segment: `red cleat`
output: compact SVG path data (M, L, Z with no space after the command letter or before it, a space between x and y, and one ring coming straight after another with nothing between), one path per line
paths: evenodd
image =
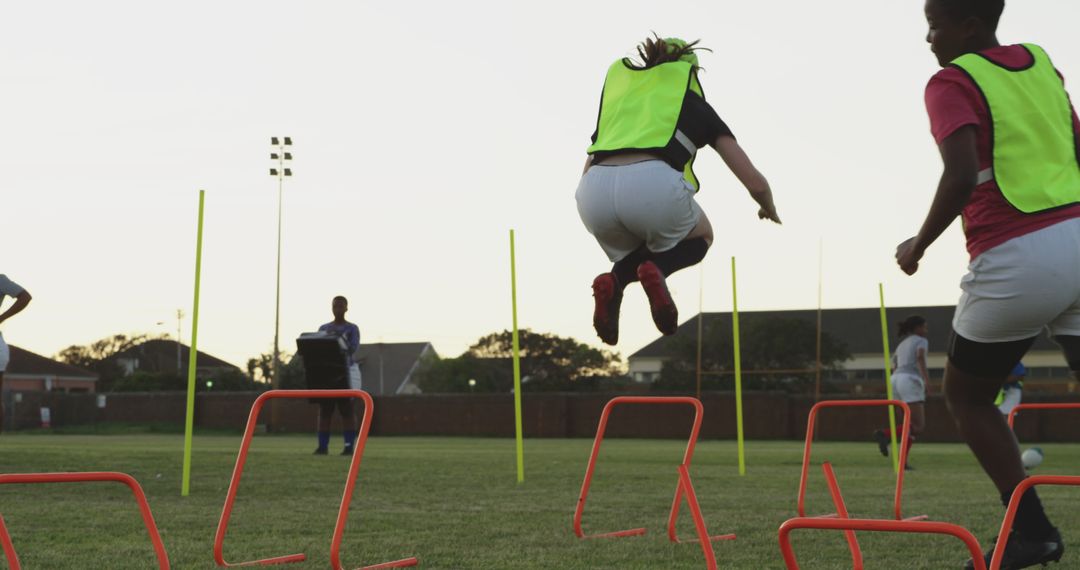
M660 332L666 335L671 335L676 332L678 325L678 312L666 285L665 277L653 261L645 261L638 266L637 275L648 298L654 323Z
M623 293L613 273L604 273L595 278L592 285L595 304L593 319L594 328L603 342L613 346L617 344L619 331L619 315Z

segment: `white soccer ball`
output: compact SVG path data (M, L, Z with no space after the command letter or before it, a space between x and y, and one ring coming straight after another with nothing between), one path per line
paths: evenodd
M1039 466L1043 461L1044 455L1041 449L1036 447L1025 450L1021 457L1023 465L1026 470L1031 470Z

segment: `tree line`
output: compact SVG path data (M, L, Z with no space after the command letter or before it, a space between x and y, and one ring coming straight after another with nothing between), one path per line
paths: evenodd
M677 335L665 338L664 352L670 357L664 362L658 379L639 385L630 378L619 353L586 345L572 338L526 329L519 331L519 349L522 390L528 392L617 392L626 390L689 394L697 389L698 345L696 335ZM814 382L817 359L817 331L813 324L798 319L775 317L763 319L748 319L741 328L741 359L744 389L806 392ZM514 386L512 332L505 330L483 336L458 357L424 359L416 373L416 382L423 393L508 393ZM58 353L56 359L91 371L99 375L98 392L147 391L182 391L187 389L186 361L179 370L129 372L116 357L150 340L167 340L166 336L116 334L85 345L72 345ZM708 391L733 389L734 341L730 326L714 320L703 330L701 348L702 389ZM273 371L273 354L268 352L248 359L245 369L226 369L198 379L197 391L261 391L269 389ZM826 332L821 333L821 366L826 380L822 391L830 391L828 376L852 356L845 344ZM305 389L304 366L298 355L280 354L281 389Z

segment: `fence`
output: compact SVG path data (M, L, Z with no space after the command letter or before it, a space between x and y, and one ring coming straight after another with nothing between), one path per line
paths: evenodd
M372 435L422 435L514 437L514 408L511 394L447 395L375 396L376 415L372 427ZM70 394L46 392L22 392L18 399L13 392L4 392L5 430L40 428L40 407L50 408L52 428L112 423L173 425L179 430L184 423L185 397L183 393ZM615 394L529 393L523 400L523 426L526 437L563 438L592 438L603 407ZM749 392L743 394L745 438L763 440L803 440L808 412L814 403L811 397L773 392ZM611 422L607 437L685 438L692 422L682 410L636 410L631 406ZM196 395L195 427L241 431L257 393L200 393ZM883 426L880 410L853 408L833 411L817 425L819 440L869 441L872 431ZM1080 440L1080 424L1066 414L1026 414L1016 427L1020 441L1060 442ZM734 394L719 392L701 394L705 411L701 439L734 439L736 435ZM960 440L942 397L934 395L927 402L927 429L920 437L921 442L956 442ZM315 430L317 407L301 400L278 401L279 408L277 431L305 433ZM1076 402L1076 396L1044 396L1027 398L1025 402ZM104 407L98 407L99 396L104 396Z

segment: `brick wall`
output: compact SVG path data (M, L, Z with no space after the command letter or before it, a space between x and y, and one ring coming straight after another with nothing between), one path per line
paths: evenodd
M478 395L421 395L376 397L372 433L379 435L422 435L514 437L514 402L510 394L482 394ZM4 392L5 429L26 429L40 426L39 407L50 407L53 427L84 425L100 422L173 424L183 426L187 396L182 393L108 393L104 409L97 406L97 394L23 392L21 402L14 402L14 392ZM605 394L526 394L523 403L523 428L526 437L593 437L603 405L613 396ZM745 438L750 439L803 439L811 398L777 393L745 393L743 402ZM609 422L608 435L615 437L683 438L689 432L692 411L686 406L631 406L619 406ZM202 428L242 430L256 393L203 393L196 395L195 426ZM825 410L818 420L818 438L835 440L868 440L872 431L887 424L886 408L842 408ZM1030 412L1017 418L1017 433L1021 441L1080 441L1080 410ZM726 393L703 394L704 415L701 436L707 439L734 439L736 434L734 395ZM276 403L279 432L314 432L318 407L303 400L277 400L266 404L258 423L269 424L274 416L273 407ZM928 426L922 441L959 441L958 435L941 396L932 396L927 403ZM1030 397L1026 401L1077 401L1067 396ZM335 413L334 430L341 429Z

